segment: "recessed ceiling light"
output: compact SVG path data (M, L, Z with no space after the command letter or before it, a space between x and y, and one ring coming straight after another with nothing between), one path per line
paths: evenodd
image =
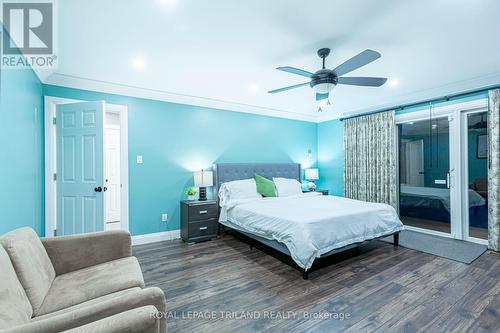
M248 91L253 94L255 94L259 92L260 90L260 86L258 84L254 83L253 83L248 86Z
M399 85L399 80L397 79L392 79L388 80L388 86L391 87L395 87Z
M136 69L144 69L145 65L145 63L144 59L140 57L137 57L132 59L132 66Z
M177 0L157 0L160 4L167 8L172 8L176 7L177 3Z

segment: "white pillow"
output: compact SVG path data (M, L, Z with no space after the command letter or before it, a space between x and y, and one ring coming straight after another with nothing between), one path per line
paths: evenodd
M295 179L292 179L276 177L277 178L273 178L273 181L277 190L277 193L279 197L284 197L288 196L301 195L302 193L302 186L300 182Z
M239 180L228 182L222 184L219 190L219 194L220 202L221 206L226 203L233 200L244 199L263 198L257 191L256 183L254 177L249 179Z

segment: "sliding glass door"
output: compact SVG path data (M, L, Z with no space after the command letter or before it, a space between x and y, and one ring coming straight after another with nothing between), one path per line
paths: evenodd
M406 122L398 124L399 134L399 180L400 184L399 203L399 211L402 222L407 226L449 234L451 233L451 209L452 211L450 184L450 124L447 116L437 118Z

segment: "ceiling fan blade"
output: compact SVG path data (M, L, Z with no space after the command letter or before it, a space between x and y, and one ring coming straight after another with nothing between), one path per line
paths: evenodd
M367 77L339 77L338 80L338 84L352 85L361 86L379 87L382 86L387 80L387 78Z
M292 67L286 66L284 67L279 67L276 69L290 73L299 75L307 77L311 77L313 74L313 73L300 69Z
M333 70L337 76L340 76L355 70L356 69L368 64L381 57L381 54L377 52L370 49L367 49L338 66Z
M322 94L320 93L316 93L316 100L318 101L326 99L329 97L329 93Z
M281 88L269 91L267 92L271 94L280 92L296 88L303 86L309 85L309 82L305 82L305 83L298 84Z

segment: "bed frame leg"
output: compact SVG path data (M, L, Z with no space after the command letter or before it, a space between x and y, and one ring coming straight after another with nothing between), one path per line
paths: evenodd
M399 233L397 233L393 235L394 241L394 246L399 246Z
M308 280L308 273L310 273L306 270L303 270L302 275L302 276L304 280Z

